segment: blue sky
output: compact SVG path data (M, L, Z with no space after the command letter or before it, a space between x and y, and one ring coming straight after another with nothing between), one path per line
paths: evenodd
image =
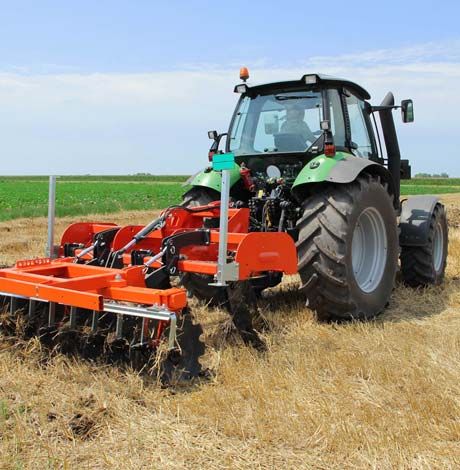
M416 122L412 125L398 125L404 157L411 158L415 171L446 172L460 176L460 160L457 149L460 99L460 1L388 1L377 6L373 2L249 1L216 2L90 1L20 1L0 3L0 174L45 173L190 173L204 165L209 145L205 132L211 128L226 129L236 98L232 92L240 64L249 66L254 82L299 77L304 73L316 71L341 75L358 81L369 90L378 103L390 88L398 99L413 97L415 102Z

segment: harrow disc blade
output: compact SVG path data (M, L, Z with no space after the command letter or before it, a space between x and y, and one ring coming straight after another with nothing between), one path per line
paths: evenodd
M259 350L266 350L266 344L255 329L253 322L255 318L260 316L257 304L257 296L254 289L248 281L238 282L230 283L227 288L228 304L228 309L232 319L234 326L239 333L243 341L248 344Z
M0 332L4 337L29 339L36 336L50 353L57 352L67 355L80 357L99 363L107 363L119 366L128 366L139 372L157 376L164 385L174 385L198 377L202 371L199 359L204 353L205 347L200 338L203 331L200 325L194 323L192 315L187 309L177 319L176 340L177 349L167 350L169 328L162 327L163 321L151 324L143 317L129 316L117 314L93 312L82 309L71 309L65 306L41 302L16 300L11 309L11 298L0 299Z
M105 337L103 334L94 333L90 333L82 339L81 350L81 354L83 358L92 361L94 361L101 357L104 351Z
M193 315L186 309L178 322L177 331L177 338L178 348L167 353L165 360L161 363L161 379L164 384L176 384L185 381L189 381L202 375L203 371L199 359L205 353L205 346L200 338L203 332L202 326L193 322Z

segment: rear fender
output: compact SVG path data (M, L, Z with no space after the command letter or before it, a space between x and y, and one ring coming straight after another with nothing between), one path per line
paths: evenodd
M185 184L187 185L204 187L212 189L216 191L221 192L222 177L220 172L212 170L213 169L209 167L202 171L201 171L190 178ZM240 173L240 168L235 162L235 166L230 172L230 184L232 188L241 178Z
M344 152L337 152L334 157L327 157L324 155L317 156L304 167L297 177L292 188L293 193L300 201L302 198L302 194L307 185L314 183L329 182L343 184L349 183L353 181L365 170L372 174L378 174L389 186L388 190L390 194L394 194L394 181L387 169L383 166L369 159L354 156ZM395 207L398 208L398 202L395 200Z
M430 224L433 213L436 206L440 201L438 197L434 196L418 195L420 196L412 196L402 202L402 209L400 219L400 246L423 246L429 243L428 239L430 228Z

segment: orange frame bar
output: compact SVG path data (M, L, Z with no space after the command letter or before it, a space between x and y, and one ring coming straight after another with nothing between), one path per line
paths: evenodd
M46 263L21 263L22 267L17 267L0 270L0 292L68 305L92 310L103 311L104 299L132 302L147 305L162 305L175 312L182 310L187 304L186 291L181 288L174 288L165 290L145 288L142 265L121 270L92 266L74 264L68 261L57 260Z

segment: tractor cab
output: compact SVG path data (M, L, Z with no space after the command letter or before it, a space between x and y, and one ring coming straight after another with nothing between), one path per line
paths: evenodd
M233 153L237 164L246 166L256 173L265 173L268 167L276 166L279 170L280 176L292 185L304 166L318 156L334 157L339 152L379 162L379 153L371 121L371 106L367 101L370 97L369 93L362 87L348 80L317 74L305 75L301 79L250 86L246 83L236 85L234 91L241 95L231 120L228 133L219 135L216 131L209 132L209 137L214 141L210 151L210 158L219 151L220 138L227 136L225 151Z

